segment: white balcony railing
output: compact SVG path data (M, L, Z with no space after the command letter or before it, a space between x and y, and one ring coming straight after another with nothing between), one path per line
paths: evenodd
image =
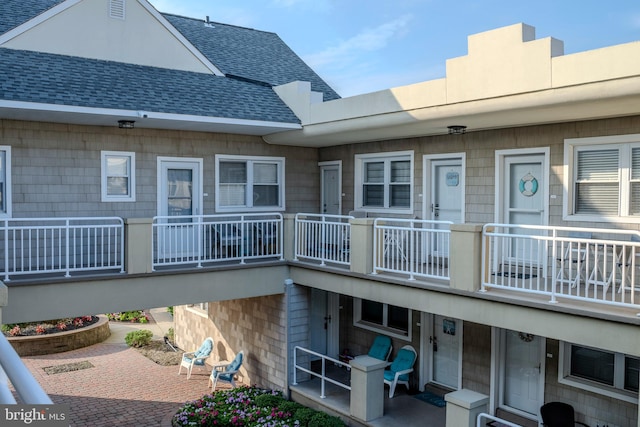
M177 216L158 216L153 218L153 268L174 265L196 265L201 268L202 264L225 261L239 261L242 265L248 260L270 258L283 259L283 215L276 213L260 214Z
M350 369L350 365L341 361L299 346L295 346L293 353L293 361L294 365L293 380L293 385L298 385L298 372L306 373L310 377L315 377L320 379L321 386L320 397L324 399L326 395L325 391L326 387L326 382L338 386L347 390L351 390L350 386L330 376L327 369L327 363L339 367ZM311 369L311 359L320 360L320 373Z
M8 380L10 380L17 394L22 402L26 404L51 404L53 403L49 397L35 379L3 334L0 334L0 404L16 404L16 400L9 388Z
M71 273L81 271L86 272L102 270L113 270L124 271L124 226L122 218L112 217L105 218L97 217L87 218L26 218L1 220L0 227L2 265L5 281L11 280L9 276L64 273L65 277L69 277Z
M295 215L294 248L294 260L307 259L318 261L323 267L327 263L350 265L351 257L350 249L351 235L351 227L349 220L355 218L351 216L300 213Z
M640 232L609 229L561 227L506 224L486 224L483 229L482 291L492 287L548 295L553 303L559 297L609 304L637 307L640 303L637 267L640 267L637 258L640 254Z
M452 223L447 221L415 220L379 218L374 221L373 248L373 262L374 274L380 271L409 275L409 280L414 280L416 276L449 280L449 267L450 227Z

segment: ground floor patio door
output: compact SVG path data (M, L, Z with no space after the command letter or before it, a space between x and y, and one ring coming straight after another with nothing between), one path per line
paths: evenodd
M424 383L431 383L454 390L461 389L461 373L463 324L462 320L426 313L422 313L421 324L425 326L422 340L425 345L421 354L426 355L421 362L421 371L426 374Z
M331 215L337 215L341 214L341 162L320 162L321 180L321 213Z
M169 225L158 229L157 239L159 255L164 258L187 257L196 255L201 248L202 239L198 237L202 230L192 225L193 220L190 216L202 214L202 159L166 158L159 157L158 162L158 217L158 223Z
M337 359L339 354L339 312L338 299L340 295L312 288L310 298L310 344L311 350L331 357Z
M537 419L540 407L543 403L544 397L544 360L545 345L544 338L525 333L507 330L501 330L501 343L499 352L500 380L500 394L499 398L500 406L510 411L532 419Z

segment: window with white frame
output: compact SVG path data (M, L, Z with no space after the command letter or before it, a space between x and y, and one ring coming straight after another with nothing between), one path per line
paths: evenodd
M11 217L11 147L7 146L0 146L0 217Z
M101 176L102 198L102 202L121 201L135 201L135 153L131 152L101 151Z
M412 209L413 179L413 151L397 152L355 155L355 203L356 209L370 211L406 213L410 213Z
M246 210L265 211L284 210L285 206L284 187L284 172L285 158L216 155L216 210L229 212Z
M583 219L587 221L620 220L631 222L640 222L640 135L624 135L626 136L573 139L565 141L565 160L568 168L566 176L570 183L567 193L565 208L565 214L575 220Z
M187 309L199 315L204 316L208 316L208 302L202 302L204 303L188 304L187 305Z
M411 319L412 311L406 308L391 305L383 303L364 299L354 298L354 325L366 329L382 333L405 340L410 341L411 337Z
M615 396L633 402L637 402L639 386L639 379L640 359L620 353L596 349L564 342L560 347L561 351L559 375L559 381L568 384L591 391L611 396Z

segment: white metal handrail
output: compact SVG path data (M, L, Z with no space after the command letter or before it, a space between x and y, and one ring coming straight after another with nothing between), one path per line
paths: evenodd
M224 261L238 261L242 264L251 259L275 258L283 261L283 219L280 213L259 213L254 214L222 215L164 216L153 217L153 254L152 265L153 269L160 266L196 264L200 268L203 264Z
M16 404L16 401L8 386L7 377L11 382L22 402L26 404L51 404L53 403L49 397L44 391L28 369L23 363L14 349L3 334L0 334L0 404Z
M5 219L0 222L0 231L3 242L0 248L2 252L5 281L9 281L11 276L32 274L63 273L67 278L75 271L118 270L124 273L124 221L117 217L87 217L85 218L31 218Z
M374 222L373 247L373 274L382 271L409 275L409 280L415 280L415 276L449 280L449 264L450 226L453 222L427 220L376 218Z
M501 426L514 427L523 427L519 424L517 424L486 413L479 413L476 419L476 427L485 426L488 421L494 421L499 422Z
M327 361L341 367L348 368L351 366L350 365L341 361L303 347L295 346L293 354L294 371L293 374L293 385L297 385L298 381L297 372L300 371L316 377L320 378L321 382L321 392L320 397L324 399L326 397L325 392L325 383L328 382L343 388L347 390L351 390L351 387L341 382L328 377L326 374L326 365ZM308 366L312 356L314 356L321 359L321 372L319 373L312 371ZM304 358L307 366L299 365L298 362L298 353L300 350L305 356Z
M552 303L559 297L609 304L638 307L640 301L636 295L640 289L637 283L637 269L640 265L637 259L640 254L640 232L612 229L506 224L486 224L483 229L482 262L482 291L492 287L546 295L550 296Z
M351 257L351 226L349 222L354 216L304 213L295 214L294 248L294 261L301 258L319 261L323 267L327 263L350 265Z

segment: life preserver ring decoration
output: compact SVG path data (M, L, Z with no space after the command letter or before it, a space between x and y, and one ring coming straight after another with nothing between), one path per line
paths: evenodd
M527 173L526 175L522 177L519 183L519 190L521 194L527 197L530 197L536 194L538 190L538 181L531 173Z

